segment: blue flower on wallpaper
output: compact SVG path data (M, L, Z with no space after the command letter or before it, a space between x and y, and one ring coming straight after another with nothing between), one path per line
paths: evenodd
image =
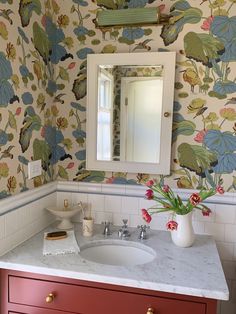
M0 131L0 146L1 146L5 145L8 141L8 136L5 131L1 130Z
M61 45L59 44L65 39L65 35L62 29L56 27L58 26L50 19L52 18L47 17L46 20L46 32L51 45L51 52L50 59L53 64L58 64L59 62L67 53L66 49Z
M236 139L234 135L230 132L222 132L218 130L209 130L206 134L204 139L204 143L206 147L213 151L217 153L217 157L218 163L213 168L214 172L217 173L232 173L235 169L236 171L236 154L233 152L236 151Z
M123 37L128 39L129 40L135 40L143 37L145 33L144 34L144 29L140 28L125 28L122 33L122 35Z
M50 95L54 95L52 94L56 93L57 89L57 85L55 81L49 80L48 79L47 91Z
M28 69L25 65L21 65L19 69L20 73L23 77L25 77L29 76L29 72L30 73Z
M86 158L86 150L82 150L76 153L75 154L76 158L81 161L85 160Z
M65 149L58 144L61 144L64 139L64 137L61 131L56 129L56 127L48 126L46 126L45 129L45 136L44 134L45 140L48 144L51 152L51 156L50 161L52 165L56 164L57 162L63 158L66 154Z
M87 55L90 54L94 53L93 49L89 48L85 48L81 49L76 53L79 59L83 59L82 60L87 58Z
M211 25L211 31L213 34L221 39L228 41L230 41L235 37L236 29L236 16L234 16L230 18L227 16L215 16Z
M19 155L18 158L19 162L25 165L28 165L29 161L28 159L27 159L23 156Z
M19 28L18 26L18 32L19 34L25 42L25 43L29 44L29 40L25 33L20 26Z
M88 29L83 26L79 26L74 29L74 34L77 36L87 35L89 31Z
M211 25L211 32L216 36L224 43L225 47L225 51L220 58L221 60L225 62L236 61L236 16L234 16L230 18L227 16L215 16Z
M236 137L230 132L222 132L218 130L208 130L204 138L204 144L211 150L216 152L220 155L224 155L224 153L236 151Z
M219 80L214 84L213 89L214 91L222 95L225 95L236 92L236 83L232 81L226 80L228 81L221 81Z
M86 138L86 132L82 130L76 130L72 132L73 136L77 139L78 138Z
M13 73L10 61L7 60L5 54L2 52L0 52L0 70L1 68L0 75L0 80L6 80L10 79L13 74Z
M174 101L173 111L179 111L182 107L182 106L178 101Z
M13 74L11 63L6 58L4 53L2 52L0 52L0 107L6 107L9 103L11 99L12 99L14 95L14 91L12 85L8 80L10 79Z
M7 106L11 100L14 96L14 91L11 84L6 80L2 80L1 82L0 80L0 107L7 107Z
M24 92L26 93L23 93L21 98L22 98L23 103L26 105L32 104L33 102L33 97L31 93L27 92Z
M86 108L80 104L75 102L71 102L71 106L75 109L81 111L86 111Z
M88 5L87 1L81 0L73 0L73 2L79 5L84 6L88 6Z
M128 3L128 7L131 8L145 7L148 2L148 0L130 0Z
M231 62L236 61L236 35L235 37L231 42L227 42L223 45L225 45L225 51L220 58L223 62Z
M236 171L236 154L234 153L226 153L226 154L218 156L218 163L217 165L213 167L215 173L220 173L218 174L225 173L232 173L235 169Z

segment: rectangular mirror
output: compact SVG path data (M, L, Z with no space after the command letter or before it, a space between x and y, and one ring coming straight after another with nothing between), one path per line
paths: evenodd
M125 172L159 174L168 174L170 170L171 138L173 104L175 63L175 52L147 52L149 53L94 54L88 55L87 91L87 131L86 168L90 170L118 171Z

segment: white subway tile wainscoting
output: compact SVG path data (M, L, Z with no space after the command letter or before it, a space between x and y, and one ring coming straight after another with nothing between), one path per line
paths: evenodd
M91 213L96 223L101 223L107 219L115 225L122 225L122 219L126 218L130 227L137 227L137 225L143 224L140 209L150 207L153 203L144 199L145 187L135 186L65 182L60 181L45 185L32 191L26 192L20 194L1 201L0 224L0 255L2 255L40 231L53 222L55 218L44 208L55 205L63 206L64 199L68 199L69 205L73 205L81 201L86 207L86 213ZM226 193L223 195L218 195L208 199L206 204L212 209L212 214L208 217L203 217L200 212L195 211L193 217L193 225L196 233L213 235L215 239L227 281L230 293L230 300L219 302L218 314L236 314L236 193ZM167 212L162 214L154 215L150 227L155 230L166 230L166 223L171 216ZM181 197L186 198L193 192L190 190L178 190L178 193ZM81 222L83 214L79 213L74 218L74 222Z

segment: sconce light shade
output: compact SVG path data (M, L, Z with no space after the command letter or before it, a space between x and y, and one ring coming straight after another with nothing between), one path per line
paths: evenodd
M161 16L160 11L158 7L154 7L150 8L134 8L130 9L112 10L102 10L97 13L97 23L98 27L119 26L137 26L159 24L163 24L163 16Z

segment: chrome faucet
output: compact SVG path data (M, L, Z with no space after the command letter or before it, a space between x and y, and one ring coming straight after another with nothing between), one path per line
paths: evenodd
M103 233L104 236L108 236L112 234L110 230L110 225L112 224L108 221L103 222L104 226L105 225Z
M124 219L122 220L124 224L121 229L119 229L118 233L118 237L121 238L126 238L130 236L130 231L129 233L127 222L128 224L128 219Z
M139 239L143 240L147 239L147 229L150 229L150 226L143 225L139 225L138 228L139 229L140 229Z

